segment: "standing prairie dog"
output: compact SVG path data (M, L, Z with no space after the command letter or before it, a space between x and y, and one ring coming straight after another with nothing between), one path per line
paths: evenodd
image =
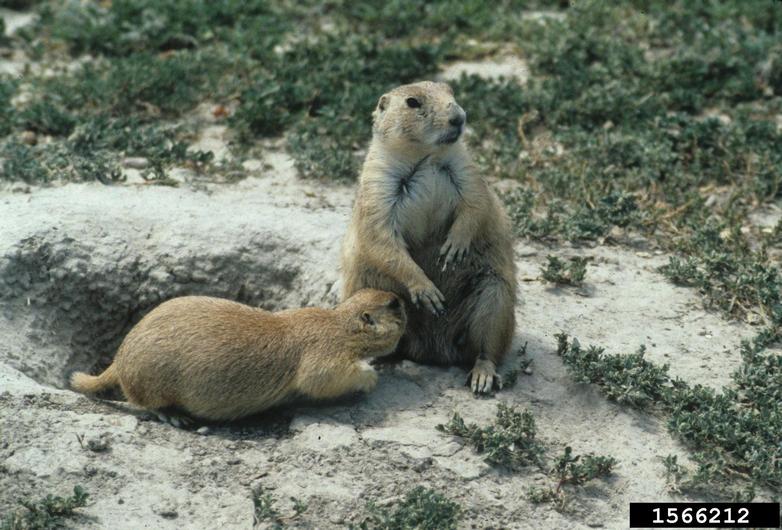
M119 385L130 403L155 411L173 408L207 420L230 420L254 414L298 396L314 399L329 399L351 392L372 390L378 376L366 360L393 352L404 330L407 316L396 294L365 288L333 309L306 308L273 313L224 299L194 296L176 298L163 303L148 314L130 331L119 348L112 364L98 377L79 372L72 374L71 385L78 392L93 393Z
M510 347L515 325L516 277L510 222L497 196L477 172L461 139L467 114L456 102L451 89L446 83L423 82L400 86L381 97L373 114L373 135L360 178L353 214L342 248L343 297L348 297L358 290L369 287L394 292L408 300L409 324L397 352L415 361L445 365L473 365L470 378L473 391L486 392L501 382L495 368Z

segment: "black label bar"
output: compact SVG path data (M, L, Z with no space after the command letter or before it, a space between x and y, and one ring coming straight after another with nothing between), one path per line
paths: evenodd
M763 503L630 503L630 528L636 528L780 528L780 503L769 502Z

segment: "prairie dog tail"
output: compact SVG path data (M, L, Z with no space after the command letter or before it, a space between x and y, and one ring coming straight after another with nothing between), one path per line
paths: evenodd
M92 394L118 385L119 383L113 363L103 372L97 376L92 376L82 372L76 372L71 375L70 382L72 388L80 393Z

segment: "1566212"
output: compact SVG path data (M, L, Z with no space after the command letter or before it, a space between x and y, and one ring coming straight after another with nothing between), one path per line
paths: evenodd
M630 503L630 528L696 528L700 527L761 528L780 528L780 507L779 503Z

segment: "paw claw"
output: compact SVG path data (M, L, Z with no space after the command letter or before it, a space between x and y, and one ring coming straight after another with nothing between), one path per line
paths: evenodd
M492 361L485 359L478 359L475 364L468 377L468 381L474 394L479 393L485 394L491 392L495 385L502 389L502 384L498 374L496 372L495 366Z

